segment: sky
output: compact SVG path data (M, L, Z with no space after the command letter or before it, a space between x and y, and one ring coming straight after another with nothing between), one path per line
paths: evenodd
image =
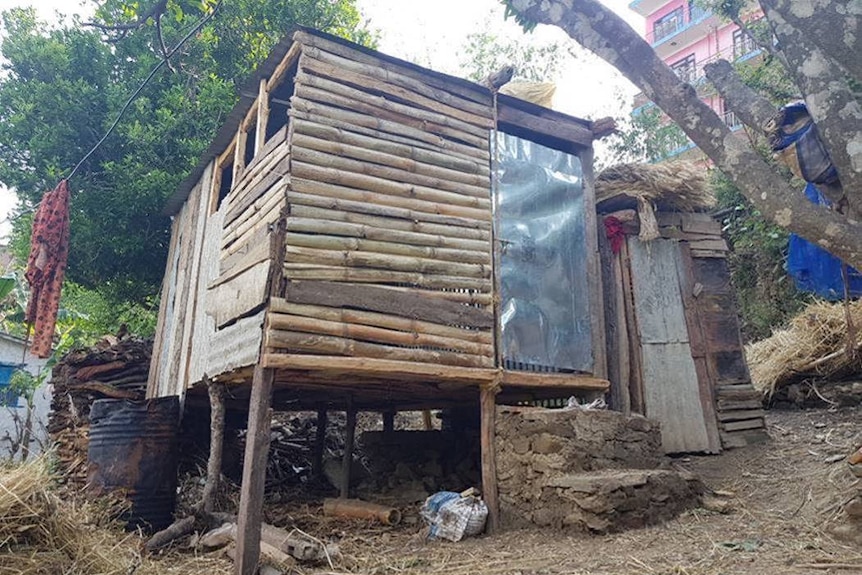
M504 20L503 7L498 0L437 0L421 2L413 0L355 0L369 26L379 31L379 49L383 52L438 71L460 76L468 74L462 67L462 50L469 34L486 30L504 38L520 38L530 42L571 41L561 29L541 25L531 34L525 35L516 23ZM557 85L554 109L589 120L607 116L623 117L628 114L635 88L611 66L582 49L583 55L568 61L561 69L558 78L547 78ZM0 11L19 6L34 5L42 18L54 21L57 10L65 13L77 11L83 3L79 0L0 0ZM0 186L0 242L9 232L8 217L16 202L14 193ZM643 18L627 8L630 0L600 0L638 30L642 32Z

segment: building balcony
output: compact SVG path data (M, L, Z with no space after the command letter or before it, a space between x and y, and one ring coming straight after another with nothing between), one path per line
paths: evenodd
M648 16L667 3L667 0L634 0L629 4L629 8L635 12L645 17Z
M655 50L658 55L663 59L689 45L701 40L709 34L712 28L721 25L721 18L711 11L695 6L684 5L674 12L667 15L654 23L652 29L647 31L646 40Z

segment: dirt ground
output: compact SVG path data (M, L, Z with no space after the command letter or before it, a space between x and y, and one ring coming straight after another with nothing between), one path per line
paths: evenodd
M666 524L607 536L569 535L551 530L521 530L454 543L436 542L422 544L415 535L419 526L406 526L396 529L353 529L362 525L334 523L330 535L340 535L346 564L340 569L368 573L423 573L542 574L546 573L676 575L844 573L862 572L862 549L837 540L830 535L831 527L844 521L837 506L852 493L852 478L843 461L833 461L862 444L859 407L832 412L821 410L768 412L767 419L771 443L729 451L720 456L695 456L678 459L675 463L698 474L711 489L730 493L731 512L726 515L697 508Z
M676 459L675 464L697 473L711 489L723 492L732 509L724 514L700 508L689 511L669 523L612 535L594 536L534 528L469 539L458 543L422 541L415 515L398 527L386 528L359 521L321 518L320 508L309 504L296 509L278 505L267 509L267 520L288 527L292 524L323 539L337 539L345 557L332 568L302 569L305 573L431 574L571 574L696 575L862 573L862 543L855 546L832 536L834 526L846 524L840 506L856 489L843 457L862 444L861 408L846 408L839 410L769 411L766 418L772 442L726 452L719 456L693 456Z

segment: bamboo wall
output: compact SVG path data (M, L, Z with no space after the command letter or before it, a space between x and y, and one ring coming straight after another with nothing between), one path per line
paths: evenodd
M284 247L284 292L272 302L267 316L266 353L344 356L485 368L494 366L489 133L493 125L490 107L440 86L427 83L419 75L359 51L302 32L296 36L303 46L291 104L290 165L291 173Z

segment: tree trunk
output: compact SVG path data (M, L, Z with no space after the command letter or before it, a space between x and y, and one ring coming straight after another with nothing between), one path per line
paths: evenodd
M508 4L521 20L555 25L563 29L575 40L607 61L641 89L646 96L655 102L734 183L759 210L779 225L815 243L858 269L862 269L862 225L857 221L808 202L801 190L796 190L768 165L749 144L733 134L711 108L701 101L693 88L680 80L641 37L620 18L595 0L508 0Z

